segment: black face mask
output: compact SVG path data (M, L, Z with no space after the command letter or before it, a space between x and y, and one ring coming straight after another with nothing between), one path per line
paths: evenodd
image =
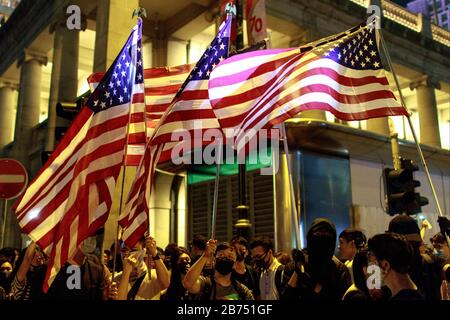
M180 273L185 274L187 273L190 267L190 264L185 262L181 263L180 262L177 266Z
M227 275L231 273L234 263L234 261L230 259L225 258L223 259L217 259L215 264L215 268L219 273L223 275Z
M265 259L267 255L267 251L262 257L258 259L254 259L254 263L257 269L260 269L258 270L263 271L267 269L268 268L267 263L265 260Z

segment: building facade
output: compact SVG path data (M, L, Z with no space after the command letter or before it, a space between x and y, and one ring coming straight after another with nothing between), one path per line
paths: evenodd
M450 30L450 0L416 0L411 2L407 6L408 10L415 13L421 13L430 18L434 22L445 29Z
M44 152L51 152L70 123L56 114L56 102L72 102L88 90L86 79L93 72L105 71L116 56L135 22L132 11L139 6L145 7L149 15L144 21L144 67L172 66L196 62L215 34L219 20L217 0L172 0L170 6L163 0L79 0L65 1L23 0L0 30L0 156L14 158L23 162L32 178L42 165ZM253 235L269 235L275 238L278 250L289 250L293 245L291 228L293 221L291 211L294 206L300 214L299 229L303 235L315 217L324 216L334 220L339 231L349 226L360 226L370 235L386 230L390 218L384 211L384 192L380 178L384 167L392 166L389 133L396 131L399 136L402 156L419 163L411 132L403 118L383 118L346 124L323 111L307 111L287 123L289 157L281 154L279 171L271 176L261 176L258 169L249 167L247 191ZM450 65L450 32L434 25L424 15L417 15L389 1L343 0L266 0L268 26L272 47L277 48L297 46L345 30L367 19L367 7L371 4L381 7L383 33L407 104L426 156L441 205L448 217L450 209ZM158 171L155 180L155 191L151 201L150 229L161 247L173 241L185 246L194 234L210 235L212 200L214 177L207 166L199 166L176 175ZM233 234L237 215L236 207L238 199L236 168L231 165L221 178L218 214L217 239L228 241ZM436 229L437 210L424 174L420 171L421 193L431 201L423 210ZM8 211L6 245L20 246L25 244L14 216ZM105 247L111 244L115 236L119 206L116 200L105 228ZM73 30L67 29L67 20L72 13L66 11L69 5L76 5L81 11L81 28ZM289 198L289 179L287 161L291 162L295 199ZM136 169L131 167L127 171L124 189L129 190ZM116 199L120 199L121 183L116 188ZM394 80L389 73L393 92L397 92Z

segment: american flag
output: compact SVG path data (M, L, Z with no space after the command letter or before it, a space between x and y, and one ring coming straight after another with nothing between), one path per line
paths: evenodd
M27 189L25 193L13 206L23 232L29 235L49 256L49 264L43 291L48 289L63 264L75 254L80 244L88 237L94 234L106 221L110 210L117 179L124 160L125 147L131 106L136 97L133 92L143 92L144 85L141 59L142 21L139 21L119 55L87 102L50 158Z
M339 118L347 121L407 114L406 109L399 104L390 89L380 56L375 29L370 25L364 24L332 37L299 48L264 50L237 55L223 62L212 72L209 84L209 94L213 108L222 128L232 128L237 129L235 136L236 144L245 137L249 138L260 129L267 129L292 117L302 111L316 109L329 111Z
M159 122L146 147L143 159L137 171L135 180L128 196L126 207L119 219L121 225L124 229L122 238L129 247L133 247L138 240L148 229L149 203L154 172L157 164L171 160L172 149L181 142L172 140L172 133L177 132L186 132L190 134L190 150L205 143L201 136L206 129L220 129L219 124L212 109L208 96L208 80L213 69L222 61L228 57L231 22L231 15L221 26L217 35L193 69L168 109Z
M142 92L134 93L136 97L132 106L132 114L129 132L130 138L127 151L126 164L129 166L138 166L144 152L147 135L148 139L153 133L160 119L169 106L176 94L194 66L189 64L172 67L165 67L151 68L143 70L145 87L145 106L142 102ZM96 73L87 78L92 92L95 89L103 77L104 73Z

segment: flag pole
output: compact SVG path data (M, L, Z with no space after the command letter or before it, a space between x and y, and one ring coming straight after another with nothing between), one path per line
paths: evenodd
M219 184L220 174L220 170L222 154L222 143L219 142L217 147L216 150L216 174L215 179L214 196L213 201L212 220L211 235L211 239L215 240L216 232L216 220L217 212Z
M302 241L301 236L299 231L301 218L300 214L300 210L297 211L297 204L295 200L295 194L293 184L292 169L292 165L289 159L289 152L285 122L282 122L280 126L282 136L284 151L286 155L287 167L289 180L289 184L291 204L291 213L294 223L294 232L296 244L296 249L301 249L302 245ZM271 47L272 40L269 36L268 46L269 50Z
M216 234L216 225L218 197L220 174L220 170L223 144L220 141L216 149L216 171L214 191L213 204L211 224L211 239L215 240ZM233 7L229 4L228 3L226 10L227 15L227 19L231 16L233 15ZM229 43L228 45L228 51L229 49Z
M288 173L290 190L290 194L291 214L293 219L294 225L294 232L296 244L296 248L299 249L301 248L301 240L299 230L300 226L299 225L299 218L296 206L294 189L293 187L292 168L291 163L289 159L289 151L285 124L284 121L281 125L282 137L284 147L284 151L286 156L287 168Z
M126 161L128 153L129 139L129 131L131 116L131 109L132 101L130 101L128 109L128 123L126 131L126 140L124 148L124 153L122 165L122 181L120 197L119 210L119 217L122 212L123 208L124 191L126 172L126 167L127 169ZM117 257L119 241L120 225L119 221L117 221L117 225L116 230L114 241L114 246L113 267L111 281L112 282L114 281L116 269L117 261ZM136 14L136 10L138 10L137 17L138 15L138 20L141 19L141 14L144 14L139 7L139 9L134 10L132 20ZM135 79L135 71L131 79Z
M443 218L443 214L434 186L430 173L423 154L422 149L418 141L416 133L414 127L412 123L410 113L406 117L414 139L419 156L419 157L424 168L427 176L428 181L431 187L432 192L436 203L439 215ZM401 90L397 76L393 67L392 61L390 56L383 36L381 30L378 30L378 34L380 38L383 49L390 69L392 73L397 87L402 105L406 108L405 100Z

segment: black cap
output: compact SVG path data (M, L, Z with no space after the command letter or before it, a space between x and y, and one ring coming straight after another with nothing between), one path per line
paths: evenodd
M422 239L420 235L420 230L416 221L416 220L409 216L405 215L399 215L393 218L389 224L389 232L400 234L405 236L408 241L413 241L422 242Z

